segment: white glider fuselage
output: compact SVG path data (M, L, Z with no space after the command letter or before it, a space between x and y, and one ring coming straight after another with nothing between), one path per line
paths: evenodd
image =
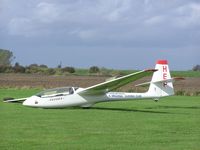
M23 103L23 105L32 107L51 108L59 108L75 106L85 107L89 107L95 104L96 103L102 102L121 101L132 100L137 99L146 99L155 98L155 96L149 94L148 92L144 93L135 93L117 92L109 92L105 94L97 96L85 96L83 97L76 93L70 94L72 95L61 96L57 96L42 98L37 96L33 96L29 98L26 99Z

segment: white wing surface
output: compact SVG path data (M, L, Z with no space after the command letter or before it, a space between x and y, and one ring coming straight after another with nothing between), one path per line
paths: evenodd
M89 87L84 90L79 92L78 94L82 96L102 95L106 93L116 89L125 85L129 83L137 80L146 76L150 75L154 72L158 70L152 69L147 69L149 70L145 70L134 73L121 77L108 81L102 83Z

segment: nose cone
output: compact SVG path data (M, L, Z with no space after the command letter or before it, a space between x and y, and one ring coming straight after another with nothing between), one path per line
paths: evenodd
M29 98L24 101L23 104L25 106L33 107L37 107L38 101L38 97L34 96L33 96Z
M23 104L25 106L32 106L32 102L28 99L24 101Z

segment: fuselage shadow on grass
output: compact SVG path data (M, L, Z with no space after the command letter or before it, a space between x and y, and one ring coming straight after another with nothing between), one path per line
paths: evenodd
M56 110L56 109L65 110L100 110L104 111L102 110L108 111L112 111L127 112L138 112L149 113L168 114L173 114L170 112L160 111L144 110L135 109L125 108L109 107L96 106L90 107L84 107L74 106L70 106L72 107L58 108L52 108ZM48 108L42 108L45 109L50 109ZM144 109L146 109L145 107Z
M160 106L151 107L147 107L144 109L200 109L200 106L166 106L158 105Z
M114 111L129 112L136 112L149 113L153 113L168 114L173 114L170 112L159 111L145 110L134 109L126 108L118 108L104 107L92 107L89 109L100 110Z

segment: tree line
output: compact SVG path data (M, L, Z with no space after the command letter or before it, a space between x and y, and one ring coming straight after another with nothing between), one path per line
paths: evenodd
M53 75L58 74L56 75L74 74L77 72L77 69L73 68L75 67L68 66L62 67L60 63L56 68L50 68L46 65L42 64L41 65L37 64L33 64L26 66L20 65L20 63L16 62L13 66L12 63L15 58L12 51L3 49L0 49L0 73L19 73L36 74L40 74ZM123 75L123 73L121 72L112 71L108 69L104 68L101 68L101 69L97 66L93 66L88 69L88 73L93 74L109 75L108 76L115 74L113 75ZM191 69L194 71L200 71L200 65L196 65Z
M200 71L200 65L196 65L191 69L194 71Z
M17 62L13 65L12 66L12 62L15 58L13 54L10 50L0 49L0 73L23 73L36 74L34 73L41 74L51 75L58 74L60 75L65 74L72 74L76 72L76 70L74 67L68 66L63 67L60 65L59 65L55 68L50 68L46 65L42 64L40 65L36 64L32 64L27 66L19 65L21 64ZM89 73L99 73L100 71L100 70L97 66L93 66L89 68Z

